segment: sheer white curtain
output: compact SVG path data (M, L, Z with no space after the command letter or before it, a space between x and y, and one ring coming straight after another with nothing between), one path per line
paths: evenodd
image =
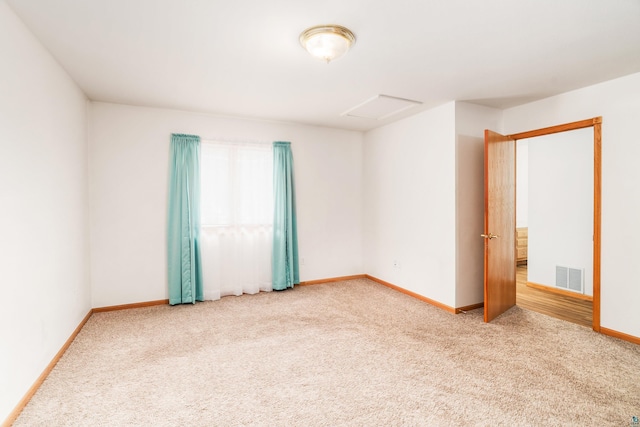
M272 166L273 162L272 143L260 143L218 142L203 140L201 148L201 249L203 272L204 296L206 300L215 300L227 295L251 294L272 290L271 264L273 209Z

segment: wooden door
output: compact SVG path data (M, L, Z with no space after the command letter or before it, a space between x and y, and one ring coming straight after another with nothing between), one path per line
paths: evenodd
M484 322L489 322L516 304L515 207L516 188L515 161L515 140L491 131L485 130L485 161L484 174L485 196L485 228L482 236L485 240L484 245Z

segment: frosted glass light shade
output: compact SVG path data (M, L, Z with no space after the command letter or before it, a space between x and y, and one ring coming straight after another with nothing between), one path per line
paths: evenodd
M300 36L300 42L305 49L313 56L327 62L327 63L344 55L355 42L355 36L351 31L344 27L333 25L320 26L312 27L304 31Z

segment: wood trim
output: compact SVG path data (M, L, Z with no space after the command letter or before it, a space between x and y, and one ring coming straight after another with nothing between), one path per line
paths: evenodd
M483 209L483 233L488 236L489 230L489 224L488 220L489 216L489 183L486 175L489 167L488 141L490 133L489 130L485 129L484 134L483 177L484 206ZM487 239L483 237L483 301L488 302L488 291L489 269L488 244ZM488 311L489 307L485 305L484 309L483 318L484 322L488 322Z
M509 135L509 137L516 140L552 134L594 126L602 122L602 117L595 117L595 118L578 121L530 131Z
M368 279L390 288L407 295L433 305L450 313L456 314L456 309L441 303L413 292L400 287L367 274L364 276Z
M479 303L462 307L455 308L455 314L459 314L460 313L465 312L484 307L484 302L480 303Z
M345 276L331 278L321 279L308 281L300 282L299 286L305 286L330 283L349 280L360 279L366 278L366 275L362 274L357 275Z
M600 121L594 124L594 181L593 185L594 195L593 204L594 202L593 215L593 296L593 322L592 327L594 331L600 332L601 328L600 324L601 322L601 164L602 160L601 156L602 138L602 121L600 116Z
M93 310L90 310L73 332L37 379L2 424L2 427L8 427L12 425L29 402L47 377L64 354L85 324L93 314Z
M588 295L578 293L561 289L554 287L540 284L533 282L527 282L526 286L547 292L560 295L582 300L587 301L593 301L593 297Z
M599 332L605 335L606 335L626 341L636 344L640 345L640 337L638 337L620 332L613 330L607 328L601 327Z
M109 306L101 307L93 309L93 313L107 312L127 309L148 307L153 306L170 304L168 299L163 300L159 300L143 302L128 304Z

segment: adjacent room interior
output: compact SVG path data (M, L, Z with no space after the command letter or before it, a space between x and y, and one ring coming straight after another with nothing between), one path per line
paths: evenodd
M517 184L516 203L516 235L517 287L518 305L575 323L590 327L593 320L593 163L593 127L581 129L525 139L517 140L516 163Z
M617 338L621 345L597 341L602 355L615 350L640 341L640 286L636 286L635 255L640 255L640 204L637 131L640 114L640 4L636 0L544 2L406 2L398 4L359 1L299 2L144 1L0 0L0 125L3 153L0 157L0 266L5 303L0 313L0 419L10 425L43 379L43 372L65 351L65 345L96 309L168 301L167 228L171 134L188 134L232 145L289 142L295 165L299 281L306 284L356 279L349 301L358 301L362 281L388 284L362 301L375 305L387 300L409 305L404 315L379 314L403 331L413 319L423 319L420 307L392 295L389 286L410 296L459 330L447 339L482 349L481 337L492 338L496 329L480 329L475 339L464 332L485 326L477 312L484 302L484 168L484 130L491 129L507 135L601 116L602 122L601 225L599 316L600 334L582 327L597 340ZM540 294L575 324L590 325L588 314L593 292L593 186L593 153L588 143L532 138L517 146L516 170L528 172L518 184L516 225L519 289L536 293L518 307L543 312ZM341 58L312 58L305 49L304 31L329 22L347 26L353 35ZM405 332L397 335L414 365L427 364ZM442 359L433 366L463 372L464 363ZM223 216L213 208L207 219Z

